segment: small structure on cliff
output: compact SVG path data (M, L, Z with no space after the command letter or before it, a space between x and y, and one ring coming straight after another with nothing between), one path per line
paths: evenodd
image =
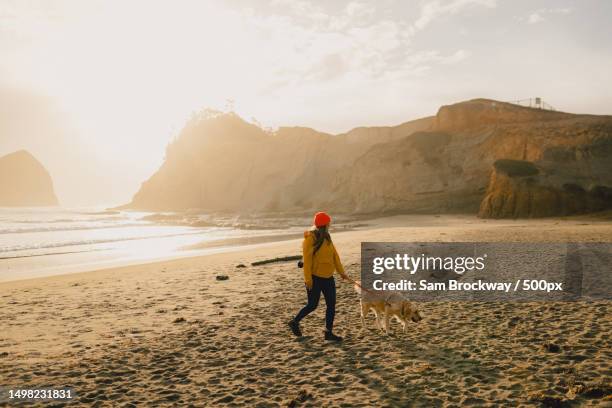
M546 102L540 97L534 97L513 101L508 101L508 103L538 109L548 110L553 111L557 111L554 107Z

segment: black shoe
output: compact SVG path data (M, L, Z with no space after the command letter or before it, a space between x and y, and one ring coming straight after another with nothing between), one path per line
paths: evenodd
M288 325L291 329L293 334L297 337L302 337L302 333L300 328L299 323L295 322L295 320L292 320L288 322Z
M325 333L325 340L331 341L342 342L343 340L343 338L334 334L331 332L326 330Z

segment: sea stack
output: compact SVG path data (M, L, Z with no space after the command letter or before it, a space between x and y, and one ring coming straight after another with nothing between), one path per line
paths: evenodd
M50 206L54 206L58 205L58 201L54 191L53 184L51 177L45 168L35 157L25 150L22 150L0 157L0 206L9 207Z

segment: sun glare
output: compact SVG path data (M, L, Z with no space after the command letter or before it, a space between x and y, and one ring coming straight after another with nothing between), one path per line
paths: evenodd
M141 161L158 163L173 130L179 129L191 112L209 106L222 108L228 98L248 101L253 88L246 60L254 50L249 40L237 26L238 16L209 2L183 2L179 4L140 2L124 2L120 13L111 3L90 3L63 9L61 18L46 17L46 24L36 25L29 33L30 58L22 65L22 75L36 81L35 86L53 98L60 106L72 126L92 150L99 152L101 156L137 156Z

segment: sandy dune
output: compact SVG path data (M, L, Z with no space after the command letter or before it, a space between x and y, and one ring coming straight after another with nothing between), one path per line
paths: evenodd
M391 337L382 336L372 328L361 329L357 296L351 285L338 282L337 332L347 339L341 346L323 342L322 335L324 306L303 322L304 339L292 338L285 323L305 301L301 273L292 262L250 267L252 261L299 253L300 241L285 241L243 251L86 273L1 284L0 376L4 386L24 388L38 386L73 387L80 405L95 406L346 406L500 406L611 406L612 320L610 302L542 303L430 303L422 306L424 320L404 335L397 330ZM468 217L398 217L377 221L378 228L334 234L334 239L350 275L358 278L360 241L612 241L612 222L595 220L483 221ZM229 275L229 280L217 281L219 274Z

